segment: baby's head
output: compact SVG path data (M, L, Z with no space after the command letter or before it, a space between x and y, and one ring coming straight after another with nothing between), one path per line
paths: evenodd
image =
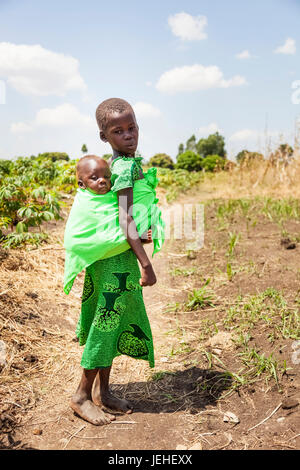
M88 189L96 194L104 194L108 192L111 188L111 183L110 179L111 175L110 169L108 163L103 159L95 155L87 155L82 158L78 161L76 168L76 173L78 184L81 189Z
M100 137L102 141L109 142L113 150L124 156L134 156L138 143L139 130L133 109L129 103L124 100L117 98L112 98L102 102L98 107L96 111L96 118L100 131Z

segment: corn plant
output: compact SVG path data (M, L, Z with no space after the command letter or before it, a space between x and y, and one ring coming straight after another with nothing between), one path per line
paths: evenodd
M207 280L203 286L199 289L194 289L192 293L190 293L188 297L188 301L186 304L186 308L189 310L195 310L199 308L204 308L208 306L212 306L213 307L215 306L213 302L213 301L215 297L212 291L213 290L208 289L207 287L211 279L207 279Z

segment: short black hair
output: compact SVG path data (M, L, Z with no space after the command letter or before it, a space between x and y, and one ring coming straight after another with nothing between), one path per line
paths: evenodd
M92 160L99 160L104 161L108 168L109 168L107 161L100 157L96 155L86 155L83 157L77 162L76 167L76 175L77 179L80 179L81 177L82 166L83 166L85 162Z
M127 110L134 112L132 106L126 101L122 99L118 98L111 98L104 101L97 107L96 112L96 118L98 126L101 131L105 131L108 121L110 113L111 114L114 112L122 113Z

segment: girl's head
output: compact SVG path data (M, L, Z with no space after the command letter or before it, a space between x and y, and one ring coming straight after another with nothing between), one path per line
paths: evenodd
M95 155L87 155L82 158L78 161L76 168L76 173L78 184L81 189L88 189L92 192L96 194L104 194L108 192L111 188L111 183L110 179L111 175L110 169L107 162L103 159Z
M96 117L100 132L100 137L102 141L109 142L113 150L125 156L134 156L138 145L139 130L134 112L130 104L124 100L117 98L112 98L102 102L98 107L96 111Z

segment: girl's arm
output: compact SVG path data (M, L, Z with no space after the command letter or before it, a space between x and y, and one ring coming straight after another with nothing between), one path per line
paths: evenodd
M142 269L141 271L142 277L140 281L141 286L150 286L156 283L156 277L151 263L144 249L138 233L137 231L135 222L131 214L133 203L133 188L126 188L118 191L119 217L119 223L124 233L129 244L136 255L141 265Z

